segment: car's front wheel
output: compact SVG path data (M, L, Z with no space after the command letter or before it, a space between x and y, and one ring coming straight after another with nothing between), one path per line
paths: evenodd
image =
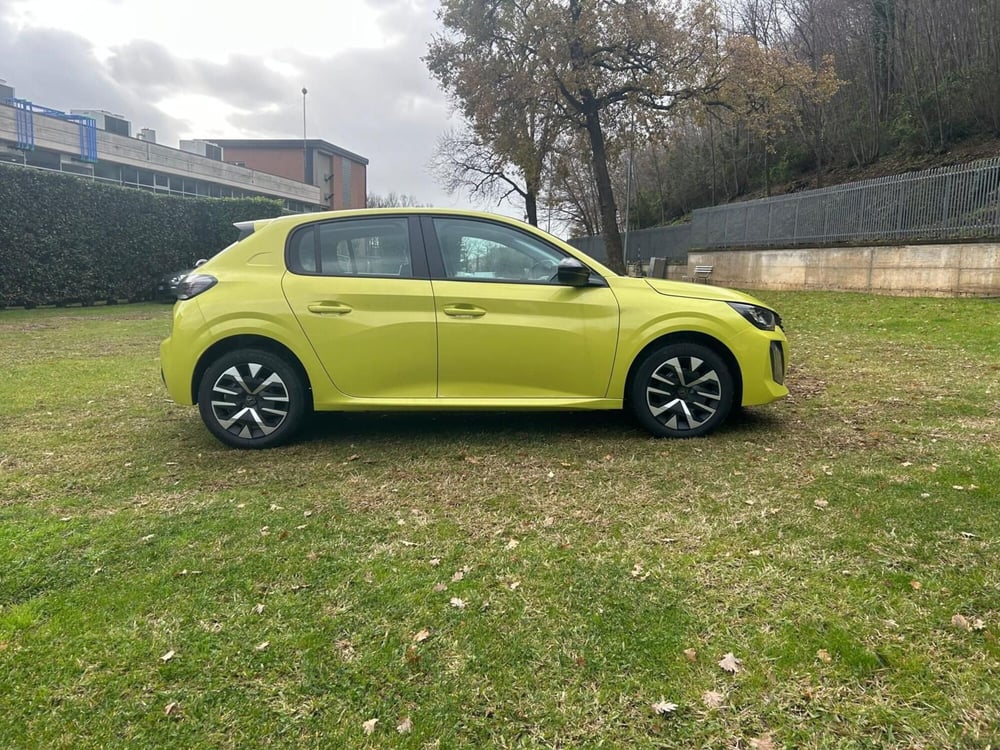
M200 382L198 393L199 410L206 427L223 443L236 448L264 448L276 446L289 440L300 427L306 411L306 394L302 380L296 369L281 357L266 351L254 349L240 349L223 354L206 369Z
M722 357L707 347L698 344L682 342L667 345L648 354L639 366L632 381L629 396L630 404L639 422L650 432L657 436L684 438L702 436L714 430L724 422L732 409L735 393L734 378Z

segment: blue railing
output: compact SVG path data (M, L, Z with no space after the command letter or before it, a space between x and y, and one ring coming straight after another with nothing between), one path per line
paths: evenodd
M68 114L61 111L41 106L24 99L9 98L2 101L16 110L16 149L31 151L35 149L34 122L34 113L76 123L79 127L80 159L85 162L93 163L98 160L96 122L93 118L81 115Z

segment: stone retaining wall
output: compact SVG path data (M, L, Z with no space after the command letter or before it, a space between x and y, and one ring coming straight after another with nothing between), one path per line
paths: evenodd
M696 265L713 265L710 284L751 289L857 291L878 294L913 296L1000 296L1000 243L968 243L961 244L886 246L843 248L690 251L685 272L690 276Z

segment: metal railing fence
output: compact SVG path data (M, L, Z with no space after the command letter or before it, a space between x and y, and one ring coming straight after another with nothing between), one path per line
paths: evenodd
M628 260L633 260L633 245L643 260L653 256L682 259L690 249L811 246L815 247L870 243L1000 239L1000 157L965 164L883 177L780 196L694 210L690 224L630 232ZM601 260L605 257L601 238L582 238L572 243Z

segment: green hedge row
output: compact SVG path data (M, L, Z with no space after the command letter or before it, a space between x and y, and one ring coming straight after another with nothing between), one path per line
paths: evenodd
M0 165L0 307L149 300L158 279L167 272L190 268L197 259L213 255L238 238L233 222L278 216L284 209L279 201L267 199L196 199L157 195L146 191L101 184L71 176Z

